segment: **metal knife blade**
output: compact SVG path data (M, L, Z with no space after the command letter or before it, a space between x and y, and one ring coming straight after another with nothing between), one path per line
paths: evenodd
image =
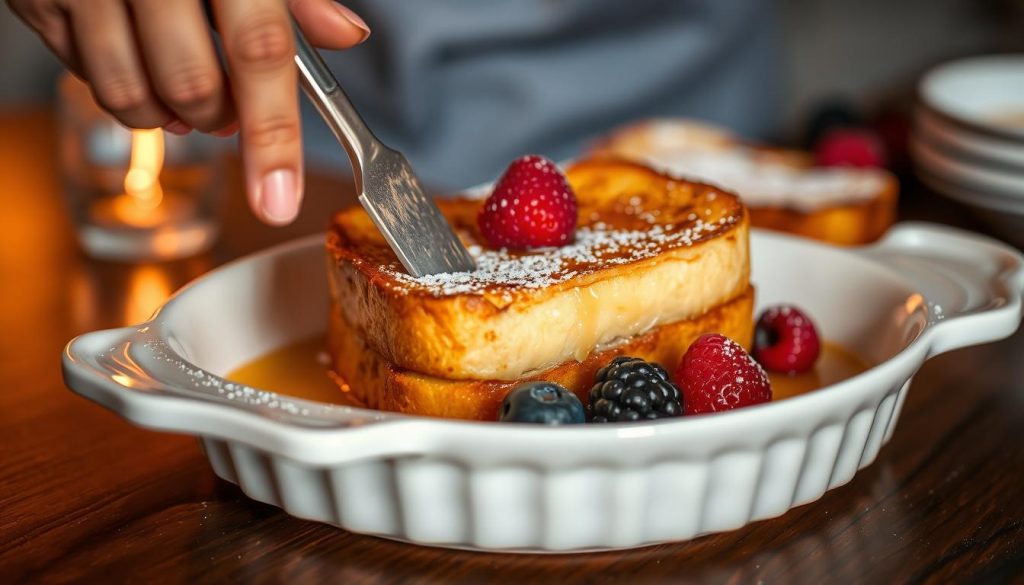
M365 123L315 49L310 45L297 25L293 22L296 44L296 58L304 90L349 155L360 202L408 272L414 276L476 270L474 261L434 202L424 191L419 179L404 156L380 142Z

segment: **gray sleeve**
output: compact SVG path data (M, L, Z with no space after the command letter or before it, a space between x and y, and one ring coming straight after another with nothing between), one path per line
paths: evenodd
M729 126L748 136L759 137L772 130L780 99L775 6L770 0L496 0L346 0L374 29L370 39L360 48L324 56L372 128L385 142L405 152L429 186L445 189L461 188L496 176L512 158L525 153L542 153L556 160L578 153L595 135L616 124L643 117L674 116L697 117ZM330 134L307 107L305 124L311 160L347 170L346 159Z

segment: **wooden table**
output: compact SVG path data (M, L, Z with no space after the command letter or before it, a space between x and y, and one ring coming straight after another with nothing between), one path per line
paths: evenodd
M0 115L0 433L0 582L35 581L336 581L342 583L511 583L688 582L773 583L1006 581L1024 573L1024 333L999 344L956 352L931 361L916 378L892 442L851 483L781 517L724 534L625 552L584 555L528 556L467 553L417 547L354 534L289 517L277 509L248 500L236 487L215 478L192 438L141 430L65 389L59 371L60 351L68 339L81 332L139 321L181 284L227 259L302 233L320 230L345 187L329 179L311 177L306 210L297 226L282 230L261 226L246 213L235 168L225 236L212 254L179 263L133 266L90 261L78 253L54 168L53 118L45 111L27 110ZM948 204L929 204L911 185L908 212L965 222L962 211Z

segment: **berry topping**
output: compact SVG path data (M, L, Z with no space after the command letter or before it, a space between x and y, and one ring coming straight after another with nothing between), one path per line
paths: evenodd
M809 370L814 364L820 354L820 343L816 329L812 321L799 309L786 305L767 308L756 324L753 357L768 370L793 374Z
M491 248L522 249L540 247L561 246L573 242L578 212L576 196L564 176L553 162L539 155L527 155L513 161L498 181L492 193L484 203L478 215L478 227Z
M589 392L589 399L592 422L606 422L648 420L682 415L680 390L670 379L665 369L659 365L636 358L619 356L596 373L596 382Z
M676 372L676 379L682 389L686 415L728 410L770 401L772 397L770 384L764 371L739 344L719 334L706 334L697 339L686 352Z
M816 149L817 165L829 167L841 166L864 167L884 167L886 162L885 148L880 138L870 130L861 129L841 128L826 133L819 142Z
M550 425L585 423L585 413L583 405L577 396L558 384L542 381L521 384L512 390L504 399L499 410L499 421L506 422L538 423Z

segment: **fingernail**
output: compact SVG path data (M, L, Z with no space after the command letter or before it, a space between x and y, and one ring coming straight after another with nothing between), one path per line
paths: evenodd
M164 125L163 129L173 134L181 136L186 135L191 132L192 128L180 120L175 119Z
M353 11L344 5L335 3L335 6L340 14L353 25L361 29L364 33L359 42L365 41L370 35L370 29L363 19Z
M296 175L294 171L282 169L267 174L262 180L260 187L260 204L266 218L276 223L287 223L294 219L298 212L298 197Z
M239 124L236 122L234 122L225 127L210 133L215 136L224 138L232 136L239 131Z

